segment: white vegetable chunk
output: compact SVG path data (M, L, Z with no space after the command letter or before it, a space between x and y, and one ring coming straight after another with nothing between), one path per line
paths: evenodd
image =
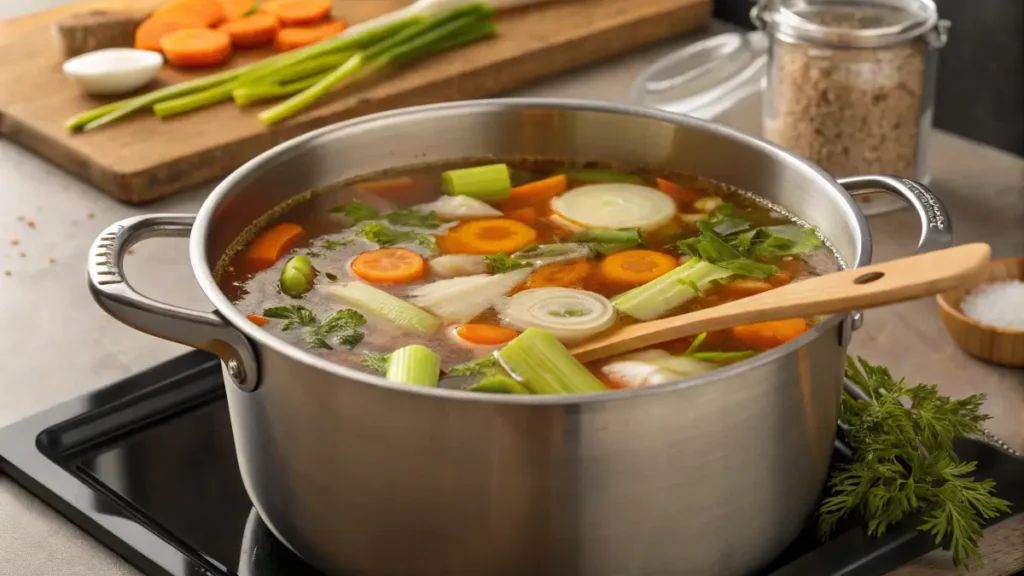
M528 268L497 275L481 274L441 280L418 287L410 293L410 302L431 312L446 322L466 323L497 304L501 298L525 280L532 271Z
M464 220L478 218L501 217L502 212L483 201L469 196L461 195L450 196L444 195L431 202L414 207L419 211L426 213L432 211L442 218L454 220Z
M484 274L488 273L488 265L483 255L460 254L448 254L430 260L428 264L432 273L445 278Z
M546 287L526 290L518 293L506 301L501 309L504 322L520 330L535 328L547 331L563 342L568 343L578 342L607 329L615 322L616 312L610 301L601 295L588 291L557 287Z

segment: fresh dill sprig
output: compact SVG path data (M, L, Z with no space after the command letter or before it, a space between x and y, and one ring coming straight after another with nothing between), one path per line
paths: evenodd
M954 565L962 566L973 560L980 565L982 560L977 541L982 534L982 522L1008 512L1010 503L995 496L993 480L975 480L971 475L977 463L960 463L953 449L953 439L980 433L982 422L990 418L979 411L986 396L978 393L956 401L940 395L936 386L923 384L908 387L904 379L894 380L886 367L870 365L866 360L847 358L846 376L869 397L865 401L844 394L840 407L841 419L847 427L844 434L855 452L855 462L833 473L829 483L830 493L819 508L819 534L826 539L839 520L855 511L865 522L870 536L881 536L889 526L911 515L920 515L924 521L917 528L934 536L937 544L950 551Z

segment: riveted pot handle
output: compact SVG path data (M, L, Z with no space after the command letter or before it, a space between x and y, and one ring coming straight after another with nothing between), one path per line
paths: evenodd
M88 260L89 287L94 299L103 310L123 323L145 333L213 353L223 361L231 378L238 387L247 391L255 390L257 381L256 355L247 339L215 312L199 311L159 302L136 291L125 278L123 267L124 257L128 249L141 240L156 237L188 237L196 217L186 214L156 214L125 219L110 226L99 235L91 247Z
M880 191L898 197L915 209L921 221L922 230L918 245L917 253L922 253L947 248L953 245L952 223L942 202L925 186L915 181L898 177L877 175L842 178L837 181L854 197Z

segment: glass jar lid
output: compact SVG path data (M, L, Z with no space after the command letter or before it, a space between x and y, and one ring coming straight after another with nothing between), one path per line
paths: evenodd
M933 0L760 0L751 12L751 18L756 25L786 40L817 43L838 47L875 47L889 45L928 34L928 42L938 47L944 44L948 22L939 20L937 8Z

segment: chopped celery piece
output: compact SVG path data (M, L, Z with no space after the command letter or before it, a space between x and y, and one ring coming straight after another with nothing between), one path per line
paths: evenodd
M567 173L567 177L572 181L587 182L617 182L644 185L643 179L638 176L617 170L609 169L581 169L577 170L572 170Z
M638 320L646 321L655 319L699 295L715 281L731 276L733 272L696 258L692 258L684 264L656 279L613 298L612 303L617 310Z
M442 173L442 188L445 194L452 195L463 195L486 201L500 200L509 197L511 190L511 180L509 168L506 164L495 164L468 168L449 170Z
M555 336L542 330L531 328L521 334L496 353L499 360L510 373L521 379L524 387L534 394L561 394L595 392L607 390L605 386L582 364L577 360Z
M403 300L365 283L355 281L344 284L330 286L327 290L350 305L357 307L368 313L372 314L389 322L405 332L421 334L430 334L436 331L441 325L440 319L421 309Z
M521 384L513 379L502 375L486 377L479 382L465 389L469 391L489 393L512 394L530 394L530 391Z
M438 383L440 372L440 357L431 349L419 344L414 344L398 349L389 355L385 378L390 381L409 384L435 387Z

